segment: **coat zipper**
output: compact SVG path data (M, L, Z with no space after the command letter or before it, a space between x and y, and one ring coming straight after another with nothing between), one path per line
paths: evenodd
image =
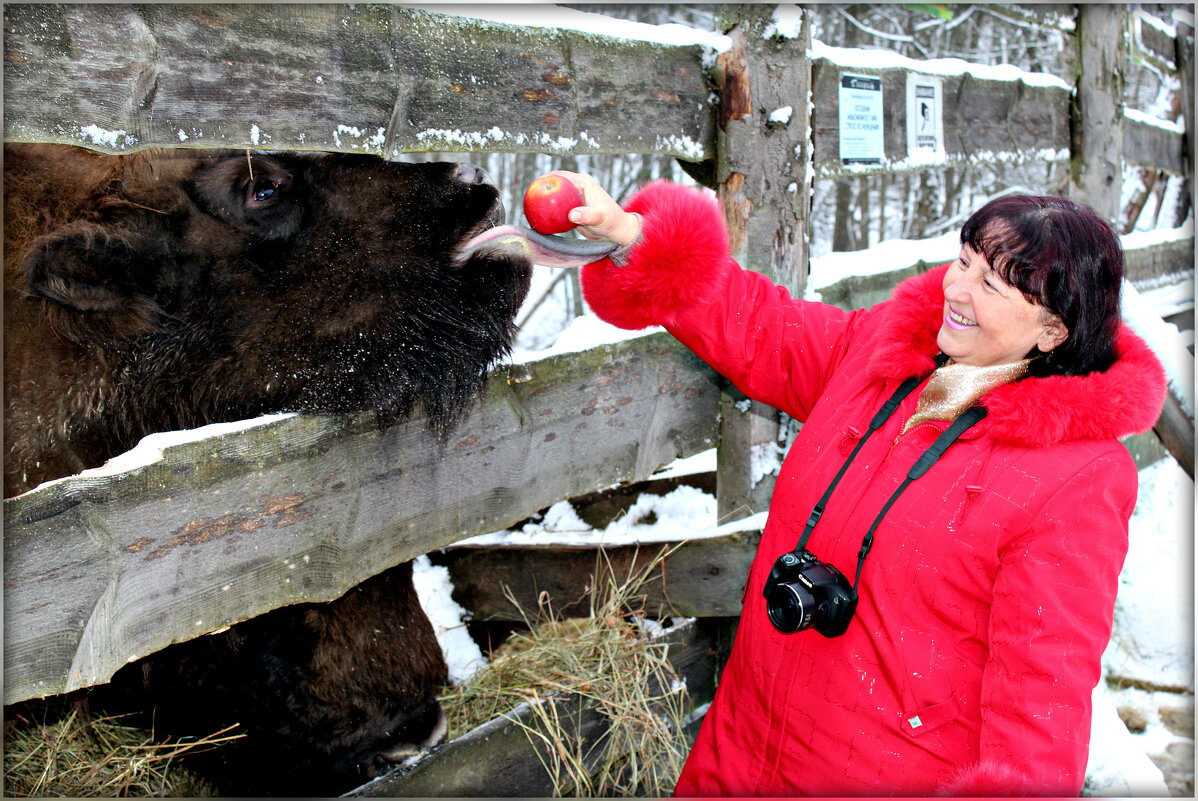
M933 421L929 420L918 423L913 427L905 431L901 431L891 444L889 449L883 461L888 462L901 442L908 436L922 427L929 426L933 428L937 431L937 436L948 428L948 424L943 424L939 421Z

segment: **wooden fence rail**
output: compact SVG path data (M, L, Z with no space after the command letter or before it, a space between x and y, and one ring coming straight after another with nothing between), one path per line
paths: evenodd
M663 153L694 163L715 158L716 128L703 47L638 42L564 30L530 29L393 6L301 4L282 14L272 5L199 5L195 6L12 4L5 6L5 140L72 143L112 153L148 146L253 147L378 153L389 158L409 151ZM926 167L908 160L906 80L911 73L943 79L945 148L949 160L1069 160L1069 85L1032 74L1017 79L979 77L995 70L942 74L920 70L920 62L884 69L854 63L855 52L824 48L837 56L813 59L815 165L821 176L839 173L836 81L841 72L879 75L883 82L887 161L876 169L891 171ZM1182 132L1130 117L1125 123L1124 157L1129 163L1182 173Z
M528 29L389 5L90 5L10 4L5 6L5 140L82 144L108 153L148 146L252 147L279 149L371 152L390 158L407 151L480 151L574 153L664 153L695 161L712 157L714 113L699 46L668 46L554 29Z
M664 333L586 351L497 369L485 395L447 442L438 444L421 415L381 432L368 414L353 418L291 417L238 433L165 449L161 460L111 475L82 474L47 484L5 502L5 704L104 682L125 662L292 602L331 600L379 571L467 536L499 530L557 501L621 482L641 480L671 461L715 446L718 376Z

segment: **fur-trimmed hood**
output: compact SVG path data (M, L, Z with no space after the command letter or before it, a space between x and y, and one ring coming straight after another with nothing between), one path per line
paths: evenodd
M1080 376L1030 377L995 389L980 401L989 410L986 432L998 442L1017 445L1051 445L1074 440L1116 439L1150 429L1160 415L1167 389L1167 381L1162 365L1145 342L1126 325L1122 324L1116 340L1118 359L1108 371ZM943 276L948 264L898 284L878 328L878 339L867 367L872 376L881 379L901 379L914 374L931 372L937 350L936 339L943 313Z

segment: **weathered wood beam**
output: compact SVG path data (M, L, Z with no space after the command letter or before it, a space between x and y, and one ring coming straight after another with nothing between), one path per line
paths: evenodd
M352 418L292 417L230 436L165 449L161 461L114 475L70 477L5 501L4 630L5 704L103 682L128 661L287 604L334 599L372 574L470 535L499 530L557 501L625 481L641 480L673 460L714 446L719 378L667 334L655 334L588 351L497 369L483 398L444 444L437 441L421 414L381 432L368 414Z
M430 150L577 153L662 153L698 162L713 155L713 114L700 46L670 46L548 28L524 28L391 5L343 4L158 5L8 4L5 8L4 84L6 141L66 142L113 153L148 146L205 146L369 152L389 157L401 152Z
M588 546L454 546L434 556L435 562L447 566L454 588L454 599L471 613L472 619L490 621L519 621L539 609L544 596L559 617L582 616L590 606L589 590L597 590L595 576L640 576L665 547L668 555L640 587L646 614L704 617L739 617L743 585L760 537L759 529L716 537L704 537L680 543L649 543L600 547Z
M1183 151L1185 164L1182 208L1177 209L1176 216L1183 217L1193 209L1193 171L1195 162L1194 121L1194 95L1195 91L1193 54L1194 46L1193 7L1187 12L1183 9L1178 9L1174 15L1177 36L1175 42L1177 73L1180 83L1179 95L1181 100L1184 135Z
M1122 156L1126 163L1142 167L1146 167L1175 174L1182 174L1186 173L1185 138L1183 133L1139 120L1125 117L1123 121L1123 143Z
M1140 8L1133 8L1131 15L1132 26L1131 53L1133 60L1144 59L1150 62L1155 69L1174 71L1176 67L1175 37L1169 36L1165 29L1175 24L1170 20L1162 19Z
M1163 446L1193 480L1194 477L1195 445L1195 422L1185 411L1180 401L1171 390L1167 395L1162 413L1153 429Z

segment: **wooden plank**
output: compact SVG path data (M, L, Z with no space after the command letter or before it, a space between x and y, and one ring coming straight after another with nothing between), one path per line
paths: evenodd
M732 617L739 616L744 583L761 534L758 529L715 537L705 537L681 542L607 546L455 546L433 556L435 563L447 566L454 588L454 599L470 612L473 620L519 621L536 612L545 598L560 617L579 616L590 608L588 589L594 587L595 575L639 576L664 548L672 549L661 565L641 586L646 614L703 617Z
M1131 12L1132 18L1131 56L1136 60L1144 60L1150 63L1154 69L1172 72L1176 71L1175 57L1176 53L1175 37L1167 35L1166 29L1173 27L1173 23L1162 19L1140 8L1133 8Z
M508 715L512 719L497 718L450 742L432 749L415 764L400 767L348 793L346 797L549 797L554 791L552 778L542 765L538 751L517 721L532 725L532 712L525 703ZM709 701L714 693L713 637L711 627L695 621L688 621L665 634L661 641L672 643L668 657L680 679L684 679L692 706ZM598 743L607 731L606 721L578 695L569 695L547 702L556 704L565 731L580 738L587 750Z
M1185 411L1176 395L1170 390L1166 397L1164 409L1154 428L1156 434L1165 448L1193 480L1194 474L1195 448L1195 422Z
M286 604L334 599L373 573L468 536L501 529L556 501L624 481L643 480L667 462L714 446L718 376L668 335L660 333L586 351L498 369L483 398L445 443L438 443L421 415L380 432L369 414L356 418L293 417L231 436L166 449L162 461L115 475L70 477L5 501L5 704L104 682L125 662Z
M1126 116L1123 121L1123 158L1125 162L1138 166L1147 167L1180 175L1186 172L1184 151L1185 139L1182 133Z
M1030 85L1021 81L983 79L968 74L957 76L941 76L944 101L943 119L945 154L947 162L1034 161L1066 158L1069 150L1069 91L1062 87ZM812 129L817 177L826 178L850 172L855 174L871 169L860 165L847 169L841 163L839 152L839 78L842 73L880 76L883 86L884 165L876 169L891 172L926 168L926 162L908 160L907 139L907 78L911 70L847 67L822 58L813 61L813 93Z
M714 123L700 47L664 45L547 28L529 29L390 5L328 4L268 5L173 5L10 4L5 6L5 141L65 142L113 152L148 146L209 146L368 152L390 157L402 152L424 150L583 153L662 153L698 161L714 152Z
M1188 273L1192 276L1195 266L1195 243L1192 237L1145 247L1129 248L1124 251L1126 277L1138 287L1152 283L1156 279L1176 279Z

